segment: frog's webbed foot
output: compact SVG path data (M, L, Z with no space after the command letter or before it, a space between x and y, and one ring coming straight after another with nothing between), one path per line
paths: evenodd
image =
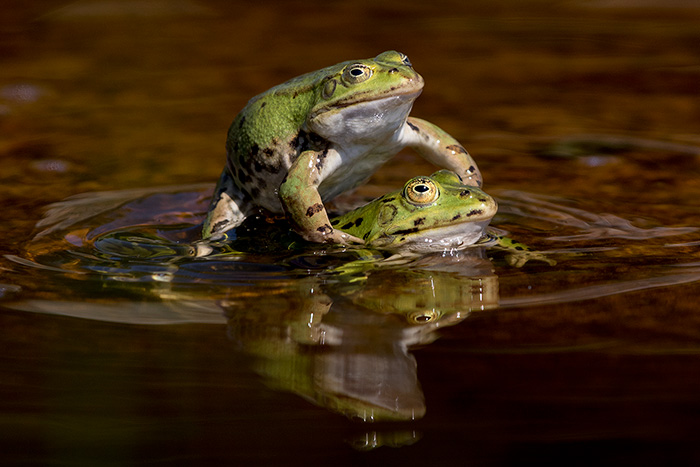
M203 225L202 232L203 239L212 238L217 238L227 231L238 226L244 221L248 214L244 208L249 202L247 195L238 188L235 184L226 167L223 171L213 194L208 213Z
M312 232L304 232L302 231L298 232L305 240L317 243L328 243L344 245L364 245L364 240L327 225Z

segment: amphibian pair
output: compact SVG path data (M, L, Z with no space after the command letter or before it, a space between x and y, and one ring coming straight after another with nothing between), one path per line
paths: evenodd
M251 99L230 126L227 141L227 162L215 190L202 233L203 238L216 240L241 223L259 207L274 213L285 213L295 230L306 240L327 243L363 243L362 239L350 231L343 232L331 224L324 203L364 182L383 164L404 147L411 147L436 166L454 171L464 184L476 187L481 186L481 176L473 159L453 137L429 122L408 116L414 102L423 89L423 79L413 68L406 55L389 50L372 59L349 61L294 78Z

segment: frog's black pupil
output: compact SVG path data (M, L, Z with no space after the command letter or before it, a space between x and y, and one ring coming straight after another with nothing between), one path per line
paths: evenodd
M359 68L356 68L351 70L351 74L354 76L359 76L363 74L363 70Z
M415 319L419 322L425 322L429 320L429 316L423 315L419 316Z
M428 187L425 185L418 185L413 189L417 192L422 193L429 191L429 187Z

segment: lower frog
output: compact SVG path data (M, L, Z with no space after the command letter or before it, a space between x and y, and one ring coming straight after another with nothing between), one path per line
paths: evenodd
M363 239L367 247L391 250L403 255L458 250L475 245L492 247L506 252L506 261L513 266L520 267L530 260L539 260L552 264L556 262L523 244L486 228L498 209L496 201L481 189L463 184L459 176L452 171L440 170L429 177L421 176L412 178L401 189L378 198L363 206L333 219L331 223L335 228Z
M333 219L330 224L337 229L362 239L367 247L396 251L403 254L436 252L461 249L483 240L486 228L498 209L496 201L489 195L477 187L464 185L456 173L444 169L429 176L420 176L410 179L403 188L380 197L361 207Z
M362 243L362 239L350 233L335 229L330 222L324 203L366 181L375 171L403 148L412 148L434 165L456 172L466 185L481 186L481 175L473 159L457 140L438 127L426 121L409 116L413 103L423 90L423 79L413 68L407 56L395 51L387 51L373 58L345 62L297 77L254 97L240 112L230 126L226 145L227 161L213 195L208 214L202 228L202 238L216 241L261 208L273 213L285 214L297 233L309 241L323 243Z

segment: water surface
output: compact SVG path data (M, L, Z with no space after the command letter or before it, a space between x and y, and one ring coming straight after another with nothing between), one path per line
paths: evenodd
M211 1L147 2L88 0L67 4L49 0L8 6L0 20L0 143L3 221L0 225L0 323L3 333L0 361L0 443L5 463L46 465L170 463L197 464L394 463L506 465L527 463L689 465L698 463L700 332L700 208L700 108L698 104L700 11L686 2L666 2L660 11L641 1L452 3L296 2L274 5ZM290 77L346 59L372 56L391 47L407 53L427 84L412 113L437 123L463 142L480 164L487 191L497 197L501 208L494 226L550 255L557 263L532 262L515 269L496 251L478 249L369 268L353 266L354 253L310 247L283 251L257 242L239 255L191 259L180 248L153 259L148 252L174 246L200 218L223 163L226 127L248 98ZM435 168L405 151L373 177L370 183L337 203L339 209L373 198ZM124 254L123 231L153 234L138 254Z

